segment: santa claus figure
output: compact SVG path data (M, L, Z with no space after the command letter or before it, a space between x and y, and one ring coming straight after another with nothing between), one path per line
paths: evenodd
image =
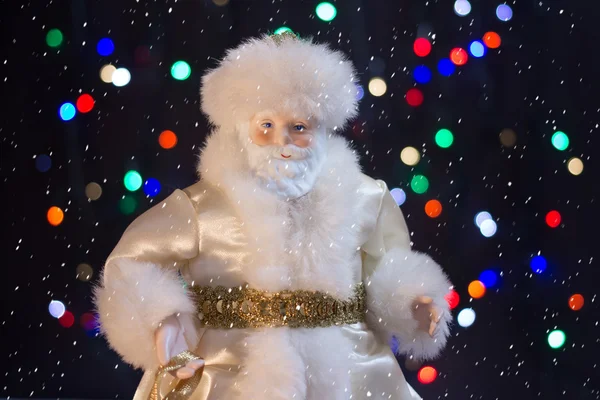
M434 358L446 344L451 316L445 296L452 287L442 270L429 256L411 251L410 236L402 214L384 182L362 174L357 152L338 133L357 113L357 86L354 68L342 54L325 46L287 34L252 39L229 51L217 67L206 74L202 81L202 110L215 127L200 154L197 183L175 192L136 219L128 228L107 260L95 297L102 329L111 347L128 363L146 371L135 395L136 400L169 398L198 400L259 399L263 400L420 399L407 382L388 343L394 335L398 340L398 352L416 359Z

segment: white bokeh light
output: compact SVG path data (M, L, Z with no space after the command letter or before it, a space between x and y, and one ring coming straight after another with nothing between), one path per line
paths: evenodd
M129 83L131 79L131 75L129 71L125 68L118 68L113 72L112 77L112 82L115 86L119 87L123 87Z
M478 228L481 228L481 225L483 221L490 219L492 219L492 217L490 213L486 211L482 211L477 214L476 213L475 222Z
M495 222L491 219L487 219L481 223L480 228L481 234L486 237L491 237L495 234L497 230L497 226Z
M396 202L398 206L401 206L406 200L406 194L403 189L399 188L393 188L390 192L392 196Z
M456 0L454 4L454 10L456 14L460 16L464 16L468 15L471 11L471 5L469 1L467 0Z
M460 326L464 328L470 327L474 322L476 317L475 311L473 309L469 308L464 308L466 309L461 310L458 315L457 317L457 321Z
M108 64L102 67L100 71L100 76L102 81L106 83L112 83L112 76L116 69L117 68L112 65Z
M49 308L49 313L55 318L61 318L64 314L66 309L63 303L59 301L55 300L52 300L49 305L48 310Z
M407 165L412 166L416 165L420 160L421 157L417 149L409 146L410 147L405 147L401 152L400 157L402 162Z
M387 85L383 79L379 78L374 78L370 80L368 87L369 92L374 96L377 97L384 95L387 90Z

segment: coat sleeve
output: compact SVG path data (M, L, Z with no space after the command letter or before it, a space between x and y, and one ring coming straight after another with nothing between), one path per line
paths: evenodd
M177 314L183 326L190 326L190 319L196 314L194 303L186 291L183 280L179 278L178 270L186 261L196 256L199 251L199 237L198 220L193 204L187 195L181 190L175 190L170 196L141 215L130 224L107 260L98 285L94 290L94 300L99 317L100 327L110 346L128 363L137 368L152 370L158 367L159 363L156 353L154 334L161 321L173 314ZM184 335L189 345L194 346L197 340L190 328Z
M409 233L403 214L383 181L376 181L382 192L376 226L367 242L362 246L363 256L363 279L366 285L367 295L367 324L385 343L389 343L393 335L399 340L398 352L420 359L428 359L437 356L446 343L452 319L445 296L451 290L451 284L442 269L428 256L411 250ZM442 317L433 339L428 333L417 329L417 322L413 319L411 305L418 296L431 296L435 304L443 309Z

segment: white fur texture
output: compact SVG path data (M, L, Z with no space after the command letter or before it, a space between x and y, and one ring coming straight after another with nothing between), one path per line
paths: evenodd
M429 256L406 249L394 248L389 250L380 260L367 282L367 323L386 343L390 343L392 334L399 339L398 353L411 355L418 359L428 359L436 357L445 345L450 331L451 316L448 304L444 297L449 292L451 285L441 268ZM443 309L442 317L433 338L427 333L417 329L417 321L413 318L411 306L413 302L419 296L428 296L433 298L434 303Z
M335 127L341 129L351 119L357 115L357 92L354 68L342 53L332 50L326 45L314 44L311 39L298 39L287 36L280 37L278 41L267 35L247 40L237 47L227 51L225 56L218 66L203 77L201 90L202 104L202 111L208 116L211 123L217 126L230 128L241 122L247 122L255 113L269 109L286 112L302 118L316 118L331 130Z
M159 364L155 349L155 332L160 322L170 315L180 313L195 313L194 303L187 295L175 271L152 263L140 262L128 259L113 260L113 265L107 265L100 280L103 285L94 288L95 303L101 324L101 329L111 347L122 356L125 361L137 368L153 371ZM196 344L198 339L190 328L186 334L186 340ZM187 319L182 315L182 322ZM111 273L110 279L105 275Z

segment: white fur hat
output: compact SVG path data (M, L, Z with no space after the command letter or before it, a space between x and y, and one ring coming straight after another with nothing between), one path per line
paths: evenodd
M202 101L201 108L212 124L222 127L232 127L240 123L248 122L253 115L260 111L271 110L289 113L300 118L315 118L328 129L341 129L350 120L357 115L357 89L354 67L341 52L332 50L328 46L314 43L310 40L299 39L291 33L250 39L235 48L228 50L224 58L217 67L203 76L201 92Z

